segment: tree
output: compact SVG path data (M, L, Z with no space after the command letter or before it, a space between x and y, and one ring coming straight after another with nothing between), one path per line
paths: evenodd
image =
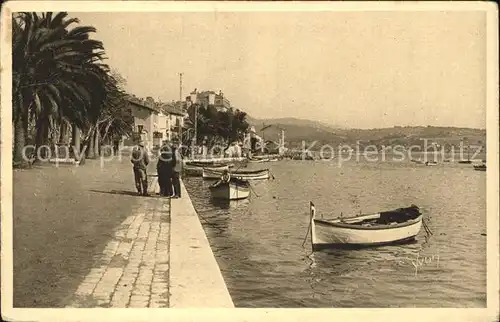
M25 145L29 122L33 123L36 132L35 139L37 147L47 143L50 132L54 132L58 125L64 124L62 130L69 124L80 129L87 128L97 121L108 92L106 82L109 69L102 61L104 54L103 42L89 38L89 34L96 31L95 27L79 26L69 30L70 25L80 22L75 18L68 18L67 12L51 13L23 13L16 14L13 20L13 121L15 130L14 137L14 163L24 163L22 151Z
M194 128L195 116L195 108L198 108L197 119L197 141L200 142L207 136L208 140L207 145L210 147L216 144L224 143L228 146L233 142L237 140L242 140L245 133L249 126L248 122L246 120L247 114L239 109L233 110L232 108L225 111L218 111L214 106L197 106L193 104L188 109L188 122L185 123L191 128Z

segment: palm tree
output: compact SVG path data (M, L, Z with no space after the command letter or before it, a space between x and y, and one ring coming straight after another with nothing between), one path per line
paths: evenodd
M89 39L89 34L96 31L95 27L81 26L68 30L69 25L80 22L75 18L68 19L66 11L55 14L49 12L41 14L35 13L19 13L13 21L13 119L15 131L14 138L14 162L23 162L23 152L29 122L35 123L36 133L36 145L40 146L47 143L49 132L54 131L57 125L70 123L74 128L90 128L97 120L107 93L106 87L108 67L101 63L104 53L102 42Z

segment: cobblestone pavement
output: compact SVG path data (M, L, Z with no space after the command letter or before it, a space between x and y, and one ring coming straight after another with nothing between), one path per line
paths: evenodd
M67 307L75 307L152 308L169 307L169 253L170 231L170 200L158 197L137 197L142 199L130 216L125 219L117 228L111 241L109 241L103 253L96 256L93 267L81 283Z

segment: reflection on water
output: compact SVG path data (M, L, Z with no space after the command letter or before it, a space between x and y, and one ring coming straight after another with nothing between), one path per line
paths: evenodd
M274 163L252 164L249 169L270 167L276 179L252 182L253 192L248 200L227 202L211 200L207 182L199 178L185 178L185 182L205 230L236 307L484 307L486 303L486 237L480 234L486 233L486 173L472 170L472 166L448 163L432 167L419 166L409 162L345 162L340 166L335 162L282 161ZM309 200L315 203L318 216L330 217L392 209L416 204L420 207L433 234L429 239L423 228L414 244L354 250L331 249L312 253L309 238L302 247L309 223Z

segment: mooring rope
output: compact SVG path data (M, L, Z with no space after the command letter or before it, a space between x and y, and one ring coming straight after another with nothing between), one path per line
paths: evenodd
M308 236L311 229L312 221L310 220L308 228L302 244L301 247L304 247L304 245L306 241Z
M254 190L251 184L249 183L250 190L253 192L256 197L260 197Z

